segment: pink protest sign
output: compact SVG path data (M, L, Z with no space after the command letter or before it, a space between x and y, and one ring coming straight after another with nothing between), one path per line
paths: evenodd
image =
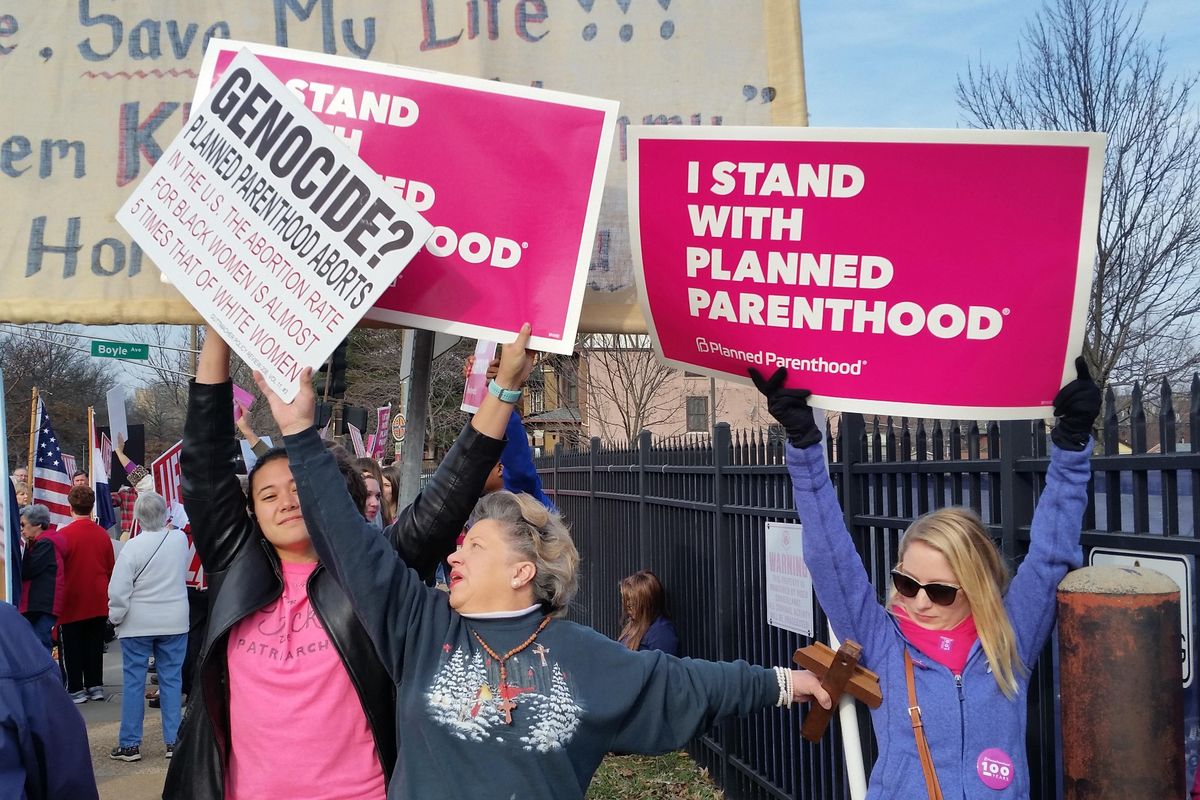
M614 128L617 102L478 79L255 44L213 39L206 54L197 90L202 96L242 46L252 51L295 95L436 227L425 247L365 316L371 319L476 338L509 341L526 320L533 325L532 348L566 354L573 350Z
M234 411L234 417L235 421L241 416L242 411L249 412L255 401L255 397L247 390L235 383L232 385L235 404Z
M641 302L660 358L675 367L746 381L746 368L753 365L768 374L787 366L789 386L812 389L817 407L866 413L961 418L1019 418L1044 416L1082 348L1094 254L1105 137L1099 134L968 131L817 130L800 128L694 128L633 126L629 164L631 232Z
M376 433L373 447L369 449L371 455L378 460L382 460L386 454L387 433L389 428L391 413L391 407L390 403L386 406L378 407L376 411L377 417Z

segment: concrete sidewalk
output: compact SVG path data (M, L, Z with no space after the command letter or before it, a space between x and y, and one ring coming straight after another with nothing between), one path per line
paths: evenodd
M109 644L109 651L104 658L105 702L92 701L76 706L86 722L93 764L101 800L160 800L169 760L165 759L159 710L147 707L143 725L142 760L131 763L109 759L108 753L117 743L121 711L123 687L121 652L119 643L115 641Z

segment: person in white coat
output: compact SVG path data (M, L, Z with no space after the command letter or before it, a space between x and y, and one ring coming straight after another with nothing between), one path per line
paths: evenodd
M182 666L186 650L189 619L186 585L186 572L190 558L186 536L180 531L167 528L168 509L162 496L153 492L139 493L134 506L134 516L141 527L141 533L127 542L118 556L109 587L109 619L115 626L122 649L124 688L118 746L110 750L110 758L125 761L139 761L144 711L144 691L149 656L154 655L159 681L163 735L167 759L172 756L181 716Z

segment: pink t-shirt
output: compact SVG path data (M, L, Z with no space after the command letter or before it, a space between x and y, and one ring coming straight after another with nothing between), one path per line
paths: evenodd
M227 647L232 748L224 795L228 799L304 797L316 800L343 800L386 797L386 783L373 738L359 698L332 642L322 627L307 595L307 582L317 564L282 563L284 590L280 599L233 625Z
M935 630L922 627L910 618L901 605L897 604L893 606L893 613L899 624L902 633L920 652L948 668L956 675L961 675L973 645L978 637L972 615L968 616L954 628L946 630Z

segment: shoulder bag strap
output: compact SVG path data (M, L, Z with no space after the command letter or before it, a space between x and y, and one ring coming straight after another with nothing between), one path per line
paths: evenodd
M930 800L944 800L933 763L931 753L924 732L920 707L917 702L912 660L907 648L904 653L908 700L909 704L908 712L914 732L918 754L920 759L928 794Z
M170 529L167 529L159 543L156 547L151 556L138 572L135 576L132 583L135 584L138 579L152 561L170 533Z

